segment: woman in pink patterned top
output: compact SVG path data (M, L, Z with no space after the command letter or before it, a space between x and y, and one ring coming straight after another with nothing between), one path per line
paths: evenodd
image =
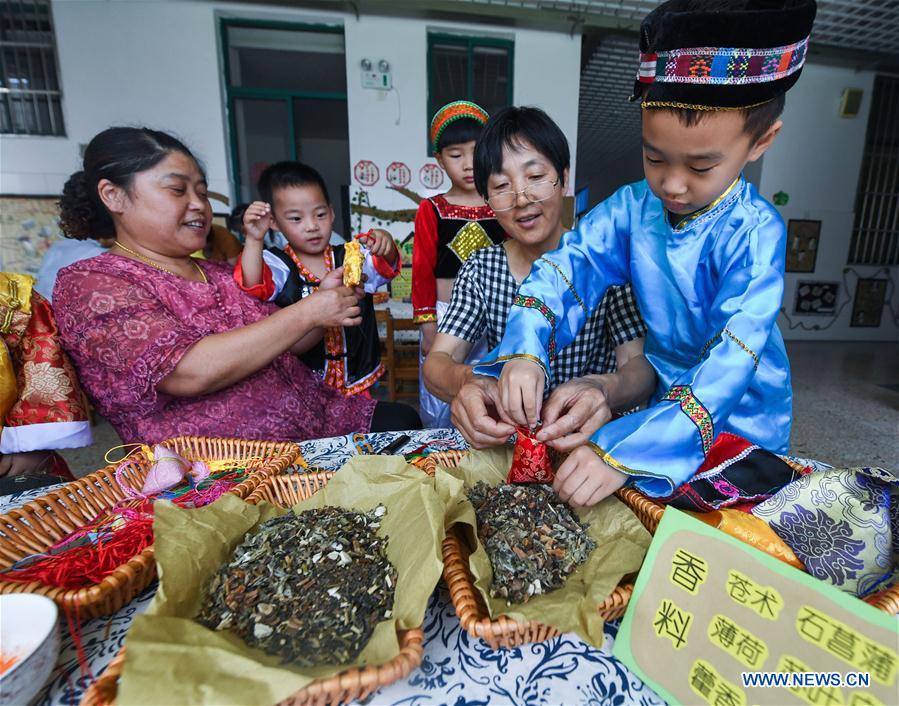
M190 258L190 253L202 248L212 219L204 174L189 150L172 136L143 128L111 128L94 137L84 155L84 169L68 179L61 202L61 225L66 236L80 239L116 236L116 245L107 253L72 265L59 273L53 297L62 343L73 360L85 389L125 442L153 443L182 434L280 440L299 440L358 432L420 428L416 412L405 405L344 396L327 386L295 356L320 340L322 327L358 325L357 293L342 285L340 269L313 295L283 310L245 295L235 284L229 266Z

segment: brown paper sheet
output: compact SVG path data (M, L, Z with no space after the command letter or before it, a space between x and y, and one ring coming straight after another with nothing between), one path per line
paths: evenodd
M552 626L563 632L573 631L583 640L597 647L603 643L603 622L597 609L623 577L639 570L651 539L650 535L633 513L614 496L590 508L577 510L578 516L590 525L588 533L598 544L586 562L570 575L562 587L547 594L531 597L527 603L508 605L504 599L490 597L489 590L492 580L492 568L485 549L477 539L475 512L464 491L481 479L493 485L504 482L512 460L512 448L499 447L485 451L471 451L456 468L438 467L435 477L437 491L446 505L446 527L459 523L463 524L469 541L475 548L470 557L470 566L475 582L493 618L503 614L521 622L535 620Z
M159 590L145 613L136 618L127 636L127 653L118 701L121 706L171 704L248 705L275 704L309 684L313 679L330 676L346 669L349 665L302 669L279 664L279 660L249 646L230 632L210 630L193 621L200 607L203 587L246 534L262 522L288 511L263 504L254 507L228 494L211 505L196 510L182 510L167 502L156 503L154 524L156 555L160 578ZM433 488L433 480L398 457L360 457L349 462L323 489L293 509L299 511L333 504L356 510L370 510L380 503L389 510L382 520L381 534L389 537L388 557L399 572L392 620L380 622L355 666L379 664L394 658L399 651L395 628L415 628L422 624L427 603L443 570L440 549L444 534L443 505Z

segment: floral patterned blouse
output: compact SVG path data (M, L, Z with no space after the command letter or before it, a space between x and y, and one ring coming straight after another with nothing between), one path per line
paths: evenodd
M226 332L259 321L278 309L273 305L248 296L235 285L229 265L199 260L209 284L189 281L111 252L69 266L59 273L53 299L62 344L73 360L84 388L126 443L154 443L179 435L194 435L275 440L304 440L369 430L375 401L360 397L345 397L327 386L295 356L287 351L264 368L226 389L198 397L176 397L157 391L156 386L175 369L182 356L204 336Z

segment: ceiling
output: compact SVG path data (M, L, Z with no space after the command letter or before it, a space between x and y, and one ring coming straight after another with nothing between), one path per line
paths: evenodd
M567 20L573 29L600 36L584 46L589 55L583 57L580 91L578 150L579 174L584 175L587 165L614 165L628 154L639 155L640 109L626 101L633 88L637 53L635 33L643 16L661 3L650 0L454 0L442 3L444 9L449 5L477 7L482 13L488 7L503 11L505 17L514 12L558 21ZM886 65L899 65L899 0L819 0L811 45L813 55L836 55L857 65L869 68Z
M820 0L812 38L817 44L876 52L899 53L899 3L895 0ZM555 15L562 14L585 25L625 29L637 29L643 16L661 3L652 0L452 0L454 4L483 5Z
M250 0L258 2L314 5L330 7L341 6L348 11L447 18L498 24L509 24L582 33L584 37L580 91L578 144L578 181L591 179L590 169L614 169L629 155L639 156L640 110L626 101L632 91L637 56L636 35L641 19L661 3L654 0ZM816 60L836 61L855 68L899 73L899 0L819 0L809 53Z

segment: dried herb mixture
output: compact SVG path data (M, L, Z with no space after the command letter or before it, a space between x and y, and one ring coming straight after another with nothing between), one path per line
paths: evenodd
M468 490L468 496L475 509L478 527L478 536L486 551L493 567L493 582L490 588L491 596L505 598L509 604L526 603L530 597L550 592L561 587L569 575L586 560L597 544L586 534L589 525L580 521L571 508L561 501L550 486L540 484L491 486L482 480Z
M248 535L209 582L198 621L210 629L231 630L250 645L302 667L347 663L356 659L369 640L378 622L391 617L397 574L386 553L387 539L377 536L386 508L380 506L369 512L358 512L332 507L287 514L262 523L254 534Z

